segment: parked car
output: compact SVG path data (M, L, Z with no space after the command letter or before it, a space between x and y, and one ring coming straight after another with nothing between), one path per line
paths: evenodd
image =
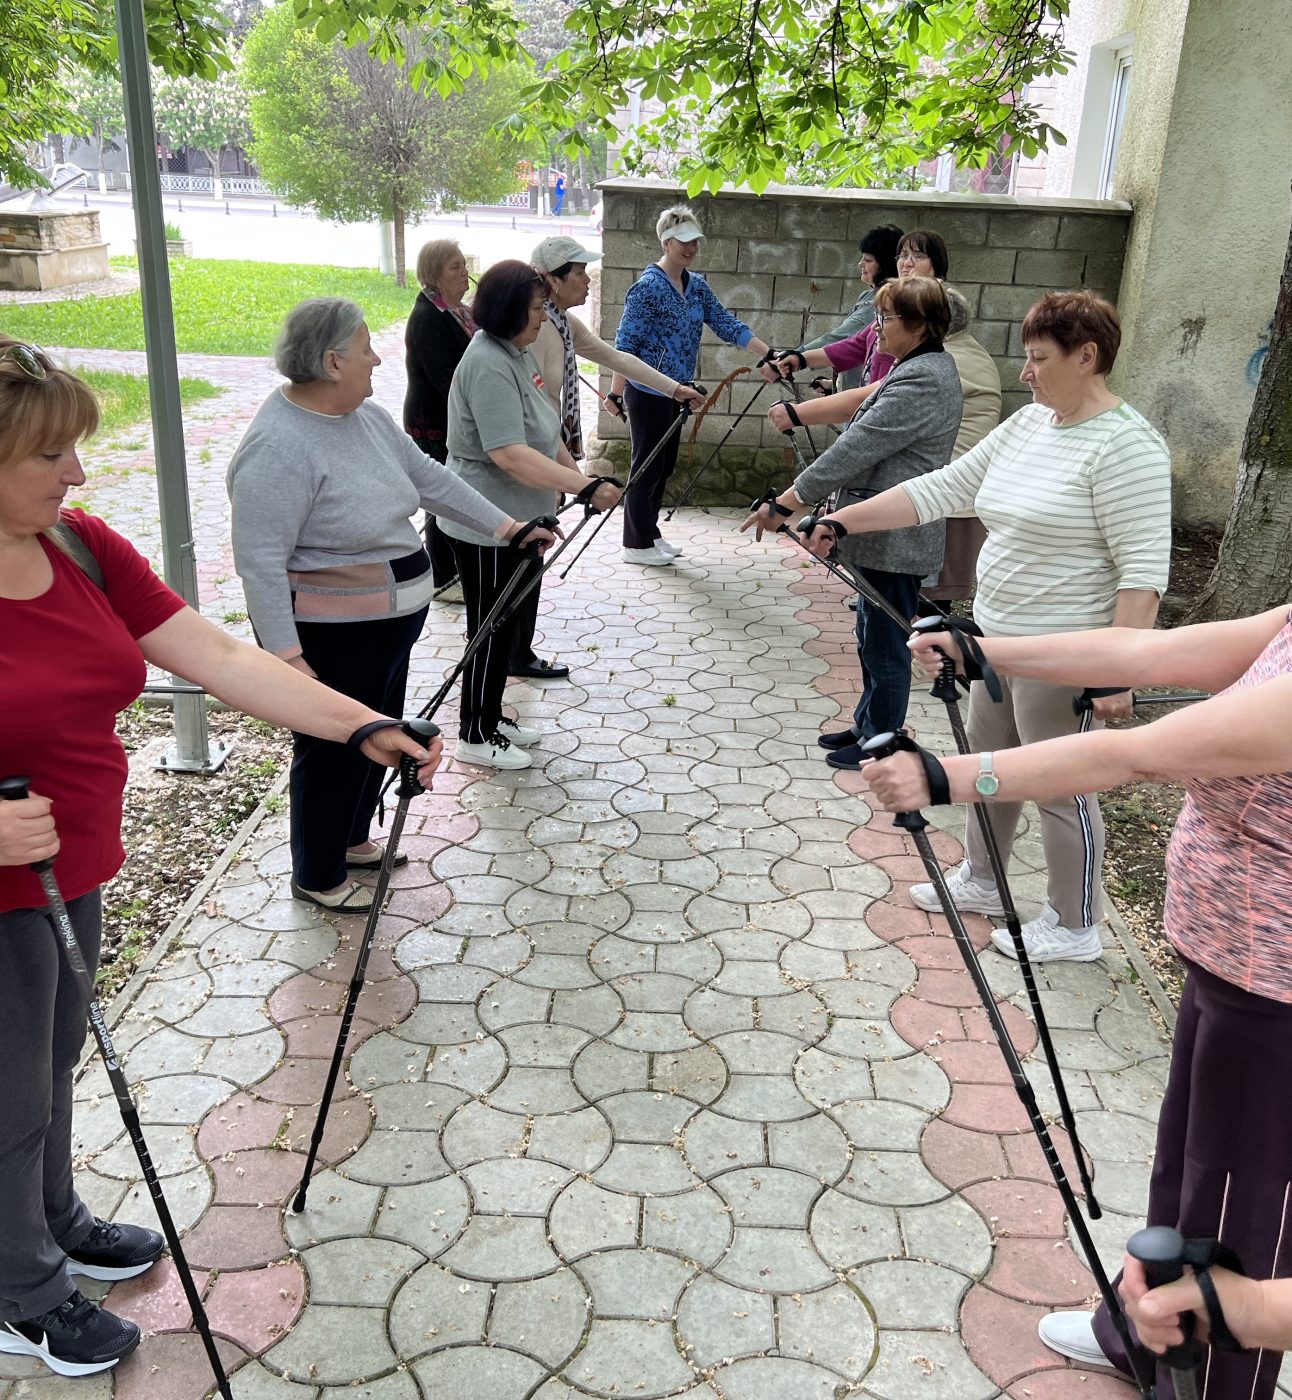
M603 231L604 203L602 199L598 199L590 211L590 217L595 231L600 235Z

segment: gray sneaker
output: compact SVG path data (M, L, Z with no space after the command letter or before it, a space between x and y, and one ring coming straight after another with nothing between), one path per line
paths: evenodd
M996 885L973 877L967 860L955 871L946 875L946 883L954 905L960 912L971 912L1000 917L1005 913ZM935 886L930 881L910 886L910 897L918 907L929 912L942 912Z

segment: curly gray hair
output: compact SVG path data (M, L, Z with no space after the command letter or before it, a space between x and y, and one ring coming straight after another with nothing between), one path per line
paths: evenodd
M324 357L330 351L343 349L364 322L364 313L360 307L347 299L335 297L318 297L301 302L289 312L274 348L274 360L279 371L294 384L304 384L325 379Z

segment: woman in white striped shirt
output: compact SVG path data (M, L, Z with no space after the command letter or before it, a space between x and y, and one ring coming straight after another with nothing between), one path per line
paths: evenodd
M988 636L1016 636L1120 626L1152 628L1168 577L1170 550L1170 458L1163 439L1144 418L1110 391L1106 384L1121 338L1115 307L1090 291L1049 294L1031 308L1022 327L1027 362L1020 376L1035 398L948 467L909 481L824 519L807 540L815 553L824 558L837 541L829 520L836 519L850 532L881 531L924 524L971 507L989 532L978 561L974 617ZM1048 870L1048 901L1040 916L1024 926L1025 945L1032 960L1099 958L1103 823L1094 796L1081 796L1040 805L1041 829ZM1078 717L1073 710L1074 688L1003 677L1004 702L993 704L980 682L972 687L968 723L970 746L983 752L989 782L991 751L1077 732L1130 713L1130 692L1100 696ZM1002 907L976 823L967 825L967 860L947 881L957 905L964 910L1000 916ZM1022 805L1002 799L989 807L1000 848L1008 861ZM917 884L910 891L917 906L938 909L933 884ZM1012 957L1012 941L999 929L992 942Z

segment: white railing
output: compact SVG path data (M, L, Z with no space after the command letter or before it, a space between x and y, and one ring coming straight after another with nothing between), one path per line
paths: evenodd
M163 192L176 193L197 193L214 194L213 178L209 175L177 174L164 172L159 175Z
M498 206L506 208L529 208L529 193L526 189L506 195L498 202Z

